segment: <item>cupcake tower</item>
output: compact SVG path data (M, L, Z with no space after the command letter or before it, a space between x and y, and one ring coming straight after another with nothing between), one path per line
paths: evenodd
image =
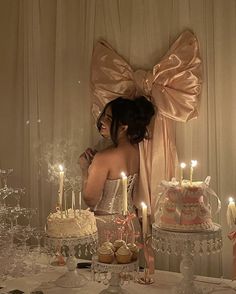
M109 242L109 241L105 242L99 247L97 251L98 259L99 262L110 264L113 263L123 264L127 264L133 261L137 261L139 249L135 243L131 243L125 244L127 243L123 240L115 240L114 243Z

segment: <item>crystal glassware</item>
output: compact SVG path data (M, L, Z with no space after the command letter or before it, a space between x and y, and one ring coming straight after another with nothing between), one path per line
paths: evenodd
M37 214L38 211L37 208L23 208L22 213L27 219L28 221L28 227L32 227L31 226L32 217Z
M125 294L131 293L122 288L123 282L130 282L130 280L135 281L138 274L139 268L139 264L138 260L125 264L121 264L115 263L109 264L103 263L98 261L98 256L93 256L91 272L92 274L92 279L100 283L103 282L104 285L108 285L108 288L107 288L98 293L101 294Z
M6 200L9 196L13 194L13 188L10 188L6 186L0 189L0 205L1 209L4 209L6 206Z
M24 249L27 251L27 241L31 236L34 230L34 229L28 226L24 226L18 225L13 228L13 230L15 239L16 239L21 243L22 243Z
M41 227L36 227L34 231L34 234L33 234L37 242L36 246L37 245L39 248L41 245L41 241L46 235L46 233L45 228Z
M0 174L1 184L3 188L6 187L7 187L7 183L8 177L13 171L13 169L11 168L7 169L0 169Z
M25 195L25 188L15 188L13 191L13 195L16 200L17 204L16 202L16 208L19 209L20 209L20 201L23 195Z
M93 234L81 237L73 238L54 238L47 236L45 238L45 244L49 251L54 252L55 256L59 253L64 255L66 259L66 264L68 271L57 279L54 283L58 286L66 288L78 288L84 286L89 280L82 274L79 271L76 267L77 265L77 256L81 254L80 246L83 246L84 252L90 253L90 248L97 248L97 237L98 239L97 232ZM75 252L78 250L79 252Z
M172 292L178 294L198 294L203 293L201 288L195 283L194 270L194 256L198 254L201 256L204 252L208 255L212 253L212 254L219 253L222 247L222 233L221 226L217 224L214 224L214 229L210 230L195 232L183 232L175 230L168 230L162 229L155 224L152 224L152 244L154 249L158 252L170 254L175 253L183 256L180 263L180 272L183 278L182 279L178 286L174 288Z
M18 225L17 221L19 217L22 213L22 210L16 209L16 207L7 207L6 210L6 219L10 221L10 228L13 229L14 225Z

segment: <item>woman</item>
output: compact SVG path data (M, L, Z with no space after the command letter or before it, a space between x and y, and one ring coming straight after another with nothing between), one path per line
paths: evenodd
M155 112L153 104L142 96L131 100L125 98L119 97L113 100L106 105L97 122L97 126L100 133L104 138L111 138L113 145L98 153L88 148L80 157L80 165L82 170L83 180L83 190L84 200L89 207L93 210L98 217L98 231L100 242L108 238L108 235L112 235L112 239L118 239L119 226L116 222L117 216L122 214L122 205L123 201L122 194L121 171L128 175L128 212L135 212L135 208L132 201L139 172L139 154L138 143L148 136L147 127L151 119Z

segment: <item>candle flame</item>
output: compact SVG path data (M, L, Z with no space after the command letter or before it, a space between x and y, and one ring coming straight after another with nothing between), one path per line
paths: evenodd
M230 204L235 203L235 201L233 197L229 197L229 203L232 203Z
M182 162L180 165L180 166L183 170L186 166L186 163Z
M142 209L143 208L147 208L147 205L143 202L141 202Z
M62 172L64 168L63 169L63 165L59 164L59 168L61 172Z
M123 179L127 177L125 173L125 172L122 171L121 174L121 176Z
M197 160L191 160L191 165L192 167L196 167L197 165Z

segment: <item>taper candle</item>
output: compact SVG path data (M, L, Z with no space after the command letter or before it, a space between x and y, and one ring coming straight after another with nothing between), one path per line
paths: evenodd
M191 160L190 173L190 183L192 186L193 177L193 173L194 167L198 166L197 165L197 160Z
M73 189L72 192L72 196L71 194L72 199L71 202L72 206L72 210L76 209L75 208L75 193Z
M229 197L229 203L227 209L227 222L230 228L233 224L235 224L236 216L236 211L235 202L233 197Z
M143 202L141 203L142 209L142 225L143 237L145 240L147 233L147 205Z
M127 213L127 177L124 172L121 172L122 180L122 189L123 205L123 214L126 215Z
M183 177L183 170L185 169L186 165L186 163L182 162L180 165L180 185L182 185Z
M79 191L79 212L81 212L81 204L82 200L81 191Z
M60 163L59 168L60 172L59 173L59 203L60 209L62 212L62 201L63 197L64 181L64 169L62 165Z
M72 209L74 213L74 218L76 215L75 200L75 193L73 189L72 191L72 193L71 198L72 196L71 203Z

